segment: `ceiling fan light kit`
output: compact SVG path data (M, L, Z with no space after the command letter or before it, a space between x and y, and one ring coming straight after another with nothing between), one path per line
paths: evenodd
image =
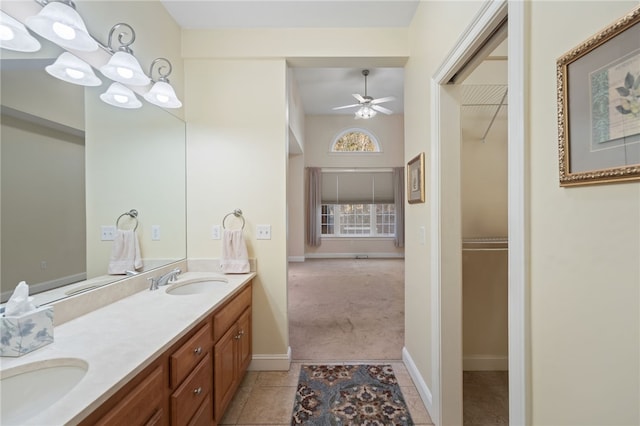
M367 78L370 72L368 69L362 70L364 78L364 83L365 87L364 96L357 94L351 95L359 102L356 104L334 107L333 110L337 110L355 107L360 107L355 113L355 119L366 119L373 118L379 112L389 115L393 111L378 104L395 100L395 97L391 96L375 99L367 94Z

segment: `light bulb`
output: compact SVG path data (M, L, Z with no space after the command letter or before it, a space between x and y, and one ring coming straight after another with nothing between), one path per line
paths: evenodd
M123 104L127 103L129 99L127 96L118 94L113 95L113 99L119 103Z
M123 67L118 67L117 66L116 71L122 78L126 79L130 79L132 78L134 73L131 69Z
M79 80L85 77L86 74L82 71L77 69L69 68L65 68L65 73L70 77L74 79Z
M52 28L56 35L63 39L68 41L76 39L76 31L71 27L67 25L60 22L53 22Z
M15 38L15 34L13 30L9 27L5 25L0 25L0 40L5 41L9 41L14 39Z

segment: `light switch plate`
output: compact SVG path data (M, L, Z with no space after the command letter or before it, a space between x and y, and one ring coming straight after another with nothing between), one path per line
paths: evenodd
M211 239L216 240L220 240L221 238L221 226L219 225L212 225L211 232Z
M157 241L160 240L160 225L152 225L152 239L153 241Z
M256 239L261 240L270 240L271 238L271 225L256 225Z

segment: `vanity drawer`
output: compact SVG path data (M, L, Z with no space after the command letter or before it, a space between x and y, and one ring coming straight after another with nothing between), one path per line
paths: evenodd
M195 369L171 396L171 425L186 425L192 417L196 421L195 414L202 415L198 410L208 399L210 404L213 377L213 373L211 356L207 353ZM210 417L208 421L212 422L214 418ZM200 418L198 422L203 421Z
M248 286L230 302L219 310L219 312L214 315L213 323L214 331L214 342L217 342L226 332L243 312L251 305L252 293L252 287Z
M189 422L187 426L211 426L213 419L213 403L212 398L210 393L205 397L204 401L193 416Z
M211 326L208 321L204 326L177 350L170 356L170 379L171 387L174 388L179 385L182 381L205 356L210 350L212 344L211 339Z

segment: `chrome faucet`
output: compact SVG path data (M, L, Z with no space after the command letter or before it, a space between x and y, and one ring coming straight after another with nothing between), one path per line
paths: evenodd
M152 277L147 279L151 282L149 290L156 290L160 287L176 281L178 276L182 271L178 268L177 268L157 278Z

